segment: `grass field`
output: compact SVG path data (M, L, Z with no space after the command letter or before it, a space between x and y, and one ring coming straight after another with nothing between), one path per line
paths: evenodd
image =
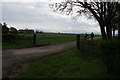
M9 42L5 42L3 39L2 44L2 49L6 49L17 48L22 48L36 46L41 46L45 45L56 44L68 42L76 40L76 34L65 34L51 33L41 33L43 34L38 33L37 35L36 33L36 44L33 44L33 34L17 34L16 36L17 38L13 41L11 43ZM81 39L85 38L84 37L84 34L81 34ZM98 37L98 36L102 36L100 35L94 35ZM89 36L88 36L89 38L91 37Z
M54 34L50 33L52 34L43 33L41 34L37 34L36 37L36 45L34 45L32 40L33 34L17 34L18 39L16 40L15 41L15 42L10 43L4 42L4 40L2 41L3 45L2 43L2 49L18 48L21 48L34 46L38 46L51 44L55 44L68 42L76 40L76 35L74 34Z
M76 40L76 34L38 34L37 39L37 44L55 44L68 42Z
M91 59L84 57L84 54L79 50L75 48L73 49L72 49L68 51L58 54L51 56L45 58L40 60L33 63L25 70L20 73L21 74L21 78L107 78L111 76L106 73L105 72L105 66L99 58L97 59Z

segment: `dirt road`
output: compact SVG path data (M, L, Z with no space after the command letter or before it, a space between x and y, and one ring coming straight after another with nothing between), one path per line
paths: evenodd
M2 64L3 70L2 68L3 72L3 77L13 77L12 75L13 73L15 77L15 73L17 77L17 73L20 72L18 71L22 69L19 69L28 65L26 64L28 64L36 60L47 56L50 55L57 53L59 53L70 49L75 47L76 45L76 41L71 42L59 44L51 45L40 47L25 48L21 49L13 49L3 50L2 53L2 60L3 64L2 62L3 66Z
M2 74L3 77L8 77L13 78L18 76L18 72L25 68L26 67L31 63L34 61L39 60L37 59L43 58L50 55L56 54L61 52L66 51L72 48L76 47L76 41L73 41L71 42L58 44L45 46L41 47L33 47L29 48L17 49L13 49L3 50L2 53L2 71L3 69ZM93 38L96 39L101 38L99 37L95 37L97 38Z

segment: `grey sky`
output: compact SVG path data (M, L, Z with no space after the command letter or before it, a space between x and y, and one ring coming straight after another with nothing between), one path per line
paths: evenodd
M78 21L75 22L70 16L67 16L63 14L55 13L49 8L49 2L50 2L49 0L45 1L46 0L42 0L38 2L21 2L17 1L13 2L8 2L6 1L2 2L2 22L5 22L9 24L9 26L13 26L17 28L18 29L27 29L25 28L34 29L38 29L43 31L52 32L66 32L83 33L88 32L88 33L92 32L99 33L100 31L99 26L97 22L93 20L89 20L85 19L82 15L78 20Z

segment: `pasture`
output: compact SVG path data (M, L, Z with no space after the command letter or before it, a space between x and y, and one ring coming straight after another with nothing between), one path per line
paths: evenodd
M36 44L33 44L33 34L18 34L14 35L14 37L13 39L11 35L8 37L12 38L12 39L8 41L8 39L4 39L3 37L2 41L2 49L18 48L22 48L36 46L41 46L53 44L56 44L68 42L76 40L76 34L59 34L55 33L57 34L53 33L41 33L43 34L38 33L37 35L36 33Z
M56 33L37 33L36 36L36 44L33 43L33 34L3 34L2 37L2 49L6 49L19 48L33 47L38 46L38 47L41 46L49 45L54 44L64 43L72 41L75 41L76 39L76 35L78 34L70 34ZM84 34L81 34L81 39L85 38L84 37ZM95 35L96 37L100 36L99 37L102 35ZM90 34L88 34L88 38L90 38Z

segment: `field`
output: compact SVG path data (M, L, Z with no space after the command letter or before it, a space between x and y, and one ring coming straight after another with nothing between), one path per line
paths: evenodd
M37 38L37 42L38 46L40 44L55 44L68 42L76 40L76 34L38 34Z
M21 78L108 78L113 77L111 76L106 73L105 72L105 66L102 61L98 58L99 59L93 59L95 58L92 59L85 57L83 53L79 50L75 48L73 49L72 49L68 51L62 53L47 57L43 59L37 61L33 63L25 70L21 71Z
M43 33L41 34L37 34L36 37L36 44L33 44L33 34L18 34L16 35L14 40L11 40L11 42L5 41L3 38L2 45L2 49L18 48L21 48L35 46L40 46L54 44L63 43L72 41L76 40L76 35L74 34L54 34L50 33L52 34Z
M2 39L2 49L6 49L17 48L23 48L37 46L41 46L53 44L65 43L66 42L75 41L76 39L76 34L67 34L53 33L40 33L36 34L36 44L33 43L33 34L23 34L9 35L5 35L9 38ZM81 39L85 38L84 37L84 34L81 34ZM99 37L102 35L95 35L95 37ZM87 37L90 38L90 35ZM3 36L5 36L4 33Z

